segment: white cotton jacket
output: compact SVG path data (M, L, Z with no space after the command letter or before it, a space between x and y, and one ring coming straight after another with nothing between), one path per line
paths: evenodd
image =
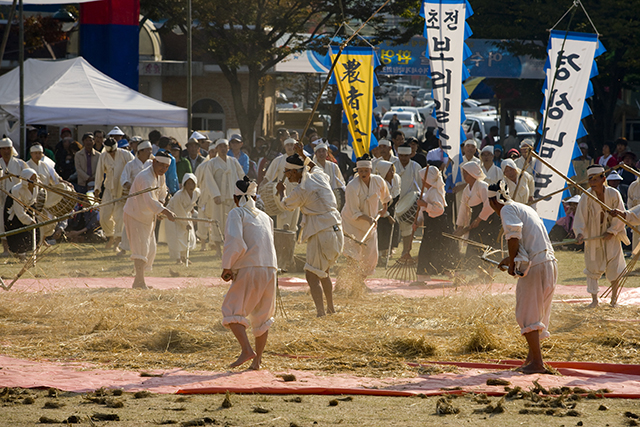
M372 174L370 177L369 187L356 175L351 182L347 185L345 195L345 205L342 210L342 216L344 231L355 236L358 239L362 239L370 227L369 223L363 219L359 219L360 216L365 215L372 217L377 215L379 208L379 203L387 204L392 200L386 182L382 177Z
M505 237L507 241L514 238L519 239L519 258L522 260L528 260L531 267L547 261L555 260L554 250L549 238L544 224L535 210L529 206L516 202L512 202L502 207L500 214Z
M483 181L476 180L471 190L468 184L465 187L462 194L462 200L460 205L460 209L456 223L457 226L465 227L469 225L471 220L471 208L476 206L482 204L483 208L479 216L485 222L494 212L489 203L488 198L488 184Z
M250 210L245 207L236 207L229 212L225 229L225 237L222 261L222 268L236 270L249 267L269 267L277 269L277 261L274 244L273 231L273 220L265 213L254 208Z
M51 186L60 183L61 179L52 166L45 162L44 158L37 164L31 159L27 162L27 166L37 172L39 179L43 184Z
M17 201L13 199L13 204L8 213L9 213L8 219L11 220L16 216L22 224L27 225L35 223L35 220L27 213L22 205L30 206L35 203L37 195L37 190L35 187L33 192L28 190L28 183L24 182L17 184L11 189L10 193Z
M120 178L120 183L122 187L127 183L132 184L136 176L144 169L150 166L153 162L150 158L144 163L137 157L127 163L124 168Z
M95 188L100 189L103 183L104 183L105 190L109 190L114 198L119 198L122 194L122 187L120 183L120 178L125 167L130 161L134 160L134 157L132 153L118 147L113 158L111 156L106 150L101 153L98 161L95 173Z
M127 199L124 208L124 213L143 223L152 223L157 215L161 213L164 209L163 202L167 194L167 189L164 175L160 176L156 176L152 165L140 171L134 180L130 190L130 194L153 187L158 187L157 190L147 192Z

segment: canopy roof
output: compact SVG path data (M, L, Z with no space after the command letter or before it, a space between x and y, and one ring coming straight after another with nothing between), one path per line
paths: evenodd
M24 93L25 123L47 125L69 124L84 125L110 125L164 127L187 127L187 110L151 98L129 88L97 70L81 57L58 61L47 61L28 59L24 64L25 95ZM19 118L19 68L0 76L0 109L7 114Z

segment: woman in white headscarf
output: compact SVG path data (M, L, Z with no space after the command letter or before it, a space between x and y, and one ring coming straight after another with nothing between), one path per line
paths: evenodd
M186 251L195 249L196 245L195 233L191 221L179 221L171 222L167 221L165 227L166 237L169 249L169 255L171 259L175 259L178 263L182 263L186 262ZM182 179L182 187L169 201L167 208L179 217L190 217L200 195L200 191L197 187L198 180L194 174L190 173L185 173Z
M400 197L401 185L401 178L395 171L395 167L392 162L379 159L376 164L376 171L385 181L389 190L392 199L388 207L385 217L380 219L378 223L378 248L380 253L379 260L379 266L386 264L387 255L389 250L398 246L400 238L400 227L396 225L395 212L396 205ZM390 235L393 234L393 239Z
M463 178L467 185L463 191L461 203L456 224L458 234L463 228L468 227L469 239L491 246L496 246L497 240L499 233L500 221L490 205L488 199L488 185L484 180L485 176L478 164L473 162L468 162L461 167ZM482 254L482 250L475 246L467 245L466 257L472 267L479 265L479 260L478 256Z
M37 187L35 184L38 180L38 174L34 169L26 168L20 174L21 178L29 180L27 181L22 180L11 188L10 195L6 197L3 214L4 218L5 231L15 230L36 223L35 217L27 208L35 204L37 197ZM28 231L6 237L10 251L21 257L25 256L27 252L33 251L38 238L38 230Z
M421 181L424 182L424 190L422 198L417 201L425 228L418 256L417 277L419 281L428 281L432 275L441 274L452 267L452 251L455 246L449 238L442 236L442 232L451 232L451 222L445 210L447 204L445 200L445 184L438 168L434 166L429 166L419 171Z

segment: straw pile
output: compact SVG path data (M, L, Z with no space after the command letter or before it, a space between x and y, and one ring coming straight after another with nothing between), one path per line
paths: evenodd
M271 330L265 358L265 368L273 370L310 369L331 372L349 372L368 376L417 375L422 371L405 363L432 360L480 361L526 357L526 346L514 318L514 296L467 295L465 288L460 288L457 295L449 297L407 299L403 297L369 293L358 297L336 297L337 314L317 319L310 294L283 292L283 301L289 320L279 317ZM0 344L3 354L29 359L82 360L103 364L107 367L140 370L180 367L195 369L222 370L237 356L239 348L232 334L221 325L220 307L226 287L202 287L168 291L154 290L143 292L121 289L71 289L53 293L27 293L11 292L0 294ZM577 305L554 304L552 318L552 337L542 345L546 360L574 360L629 363L640 363L640 332L634 323L613 320L639 319L639 307L623 307L613 310L605 306L590 312Z

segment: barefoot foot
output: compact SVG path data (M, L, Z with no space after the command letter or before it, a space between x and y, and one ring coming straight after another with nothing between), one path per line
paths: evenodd
M530 374L535 374L539 373L543 374L548 372L547 371L543 364L533 363L530 364L522 367L522 368L519 372L529 375Z
M597 299L596 301L594 301L590 304L585 307L588 309L592 309L597 307L599 303L598 303Z
M233 368L241 365L248 361L254 359L256 356L256 354L252 349L250 353L248 353L242 352L238 358L237 359L237 360L230 364L229 367Z
M261 359L260 361L257 357L255 358L254 358L249 368L251 370L260 370L261 364Z

